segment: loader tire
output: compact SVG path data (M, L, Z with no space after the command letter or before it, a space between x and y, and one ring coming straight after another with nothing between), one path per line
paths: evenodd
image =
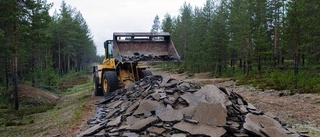
M151 76L152 74L152 72L148 70L141 70L139 74L140 79L147 77L147 76Z
M106 71L105 73L104 71L102 83L102 88L104 97L106 97L110 95L110 93L117 89L118 89L119 85L118 85L119 83L117 75L115 71Z
M94 95L97 96L102 96L103 94L102 88L103 87L99 86L99 79L97 75L98 74L94 74L93 78L94 86Z

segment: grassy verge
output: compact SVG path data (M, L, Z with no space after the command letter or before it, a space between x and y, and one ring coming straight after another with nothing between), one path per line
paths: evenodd
M69 135L71 129L81 123L82 114L88 107L88 101L90 101L90 96L92 95L93 87L91 81L90 76L86 76L85 82L82 75L81 78L82 82L75 82L76 80L71 80L77 85L74 85L70 88L66 88L63 92L59 92L60 100L56 105L42 105L35 107L28 107L22 108L18 111L6 109L2 109L0 113L0 136L65 136Z
M319 74L315 73L310 73L310 71L300 71L298 75L295 75L293 71L289 70L274 70L276 71L272 71L261 73L262 74L255 73L248 75L250 76L245 76L241 78L239 78L239 84L251 84L256 87L263 89L268 89L285 90L289 90L294 93L320 93L320 82L319 84L320 79Z
M296 76L292 70L280 70L278 69L268 70L261 72L251 71L249 75L245 75L242 69L238 68L233 70L229 69L223 71L221 77L225 77L231 78L238 81L239 85L249 84L262 89L290 90L292 92L297 93L295 92L302 93L320 93L320 73L317 71L303 70L302 68ZM183 64L179 64L174 62L162 62L160 63L152 63L153 66L165 71L169 71L175 73L182 73L186 72L190 78L193 76L193 73L187 71L189 68L184 68ZM212 73L208 75L214 76Z
M184 64L180 62L155 62L148 64L156 68L160 68L163 71L168 71L174 73L180 73L178 74L182 73L187 72L186 68L182 65Z

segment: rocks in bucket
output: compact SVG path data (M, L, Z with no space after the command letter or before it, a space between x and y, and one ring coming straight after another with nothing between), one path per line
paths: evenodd
M133 56L122 56L122 60L125 62L127 61L128 62L133 61L131 62L146 61L170 61L177 60L177 58L173 58L172 56L166 55L151 55L153 54L146 55L135 52Z

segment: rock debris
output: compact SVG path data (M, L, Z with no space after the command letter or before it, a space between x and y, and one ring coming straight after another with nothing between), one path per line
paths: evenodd
M88 121L89 128L77 136L106 136L143 137L152 136L177 137L200 136L223 137L306 137L311 136L302 132L298 132L290 128L278 121L276 117L272 118L264 114L264 112L256 109L254 106L245 100L238 94L221 87L219 88L213 85L208 85L200 87L195 84L157 75L147 77L126 87L115 91L108 97L101 101L98 105L99 115Z
M143 61L171 61L176 60L178 59L168 55L155 55L151 54L147 55L138 53L134 53L134 55L132 56L122 56L122 61L130 61L134 62Z

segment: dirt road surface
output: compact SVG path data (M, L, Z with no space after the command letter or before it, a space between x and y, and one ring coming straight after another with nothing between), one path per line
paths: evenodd
M229 90L238 93L251 103L257 108L265 112L275 116L288 125L295 129L299 131L307 131L311 134L320 137L320 96L317 94L296 94L290 95L289 91L283 91L269 90L257 89L249 85L237 85L236 82L230 79L226 78L221 79L211 78L206 73L198 74L190 78L186 73L178 74L174 74L154 68L151 69L154 75L160 75L191 82L196 83L200 85L213 84L219 87L225 87Z

